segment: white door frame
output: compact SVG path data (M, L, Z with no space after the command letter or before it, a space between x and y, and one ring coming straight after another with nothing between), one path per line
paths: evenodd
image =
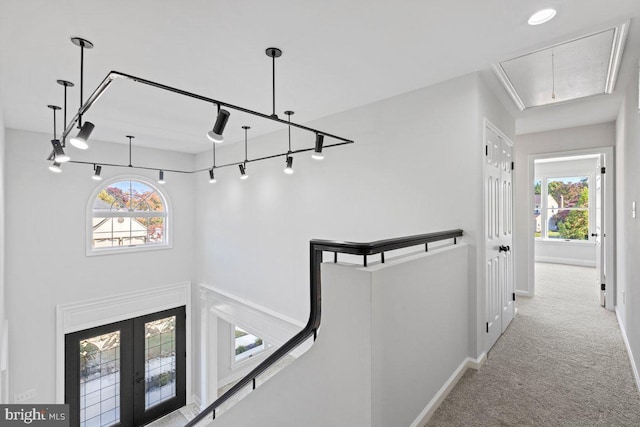
M614 147L598 147L589 149L553 152L529 155L527 168L529 187L527 199L528 208L527 212L527 224L531 224L535 221L533 199L534 201L533 188L535 165L535 160L562 157L568 157L584 155L594 155L603 154L606 171L604 182L605 203L603 207L605 220L603 244L605 245L605 259L602 267L607 271L606 308L612 312L615 308L616 282L614 250L616 244L615 239L615 217L614 213L615 187L614 152ZM526 238L529 255L527 260L528 282L528 291L525 296L535 297L535 238L528 227Z

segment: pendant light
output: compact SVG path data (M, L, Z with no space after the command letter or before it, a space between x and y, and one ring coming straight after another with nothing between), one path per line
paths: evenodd
M207 137L212 141L216 143L220 143L224 142L223 133L230 115L229 111L220 108L220 105L218 105L218 112L216 120L212 130L207 133Z
M315 148L313 153L312 154L312 158L316 160L320 160L324 159L323 149L323 145L324 135L317 133L316 135Z
M160 184L165 184L166 182L164 178L164 170L159 170L159 178L157 182Z
M101 172L102 167L99 165L95 165L94 168L94 174L91 178L97 181L102 181Z
M216 181L213 168L209 170L209 183L215 183L218 181Z
M56 117L56 111L62 109L58 106L54 105L48 105L48 109L49 108L53 110L53 138L51 142L53 149L53 160L58 163L69 162L70 158L65 152L60 142L57 138Z
M54 161L52 165L49 166L49 170L52 172L57 173L62 173L61 164L55 161Z
M250 127L245 125L241 127L244 129L245 135L245 159L243 163L239 165L239 169L241 174L240 179L245 180L248 178L248 174L246 172L246 164L248 160L247 153L247 132Z
M289 124L288 125L288 151L286 157L286 165L284 170L285 174L290 175L294 173L293 164L293 157L291 157L292 150L291 147L291 116L295 113L289 110L284 112L288 117Z
M93 123L89 122L82 123L82 114L79 114L78 125L80 129L79 133L74 137L70 139L70 143L75 147L83 150L88 148L88 140L95 127ZM84 48L90 49L93 48L93 44L89 41L79 37L72 37L71 39L72 43L80 47L81 52L80 71L80 108L82 109L84 101L83 100L83 87L84 55Z

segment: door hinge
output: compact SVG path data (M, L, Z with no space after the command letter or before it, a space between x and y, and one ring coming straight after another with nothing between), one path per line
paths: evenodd
M513 302L514 301L516 301L516 295L515 291L512 295Z
M606 172L606 167L601 167L601 174L605 174Z
M486 332L489 333L489 322L486 322Z
M485 145L485 156L488 156L488 145Z
M601 291L605 291L606 289L606 285L607 284L603 283L601 285Z
M511 170L514 170L515 168L515 162L512 161L511 164Z

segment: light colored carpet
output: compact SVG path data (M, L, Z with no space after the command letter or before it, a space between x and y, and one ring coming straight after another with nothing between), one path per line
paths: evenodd
M468 370L427 424L428 427L477 426L640 426L640 400L623 340L614 314L599 306L595 269L551 264L536 264L536 298L519 297L517 301L518 315L491 351L485 364L479 371Z

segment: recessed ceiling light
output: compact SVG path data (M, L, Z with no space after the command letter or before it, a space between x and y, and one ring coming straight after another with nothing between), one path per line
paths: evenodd
M529 18L528 23L530 25L539 25L545 23L549 21L555 17L556 13L556 9L544 9L535 13Z

